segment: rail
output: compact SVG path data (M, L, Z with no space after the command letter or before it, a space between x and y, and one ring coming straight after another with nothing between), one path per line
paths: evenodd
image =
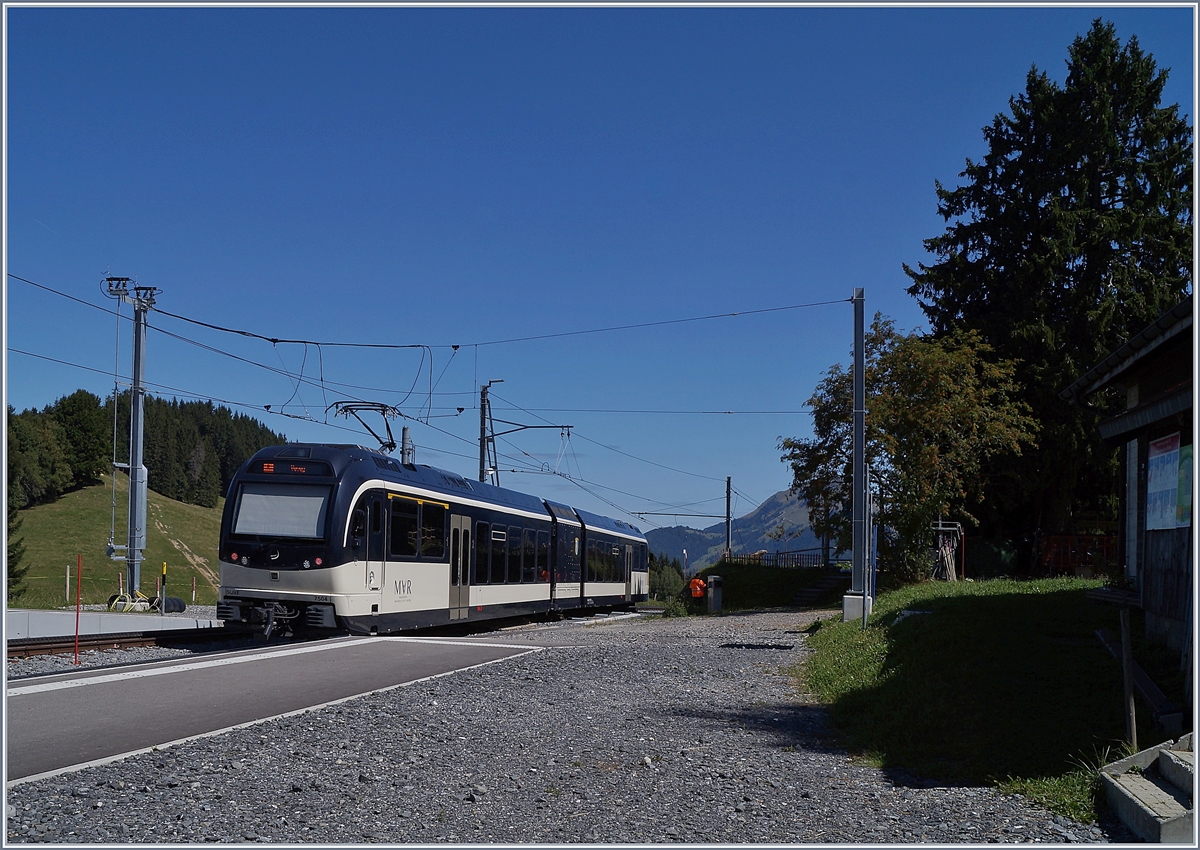
M79 635L78 646L81 651L92 650L126 649L138 647L163 646L192 643L202 643L220 640L237 640L249 637L253 632L234 626L219 628L177 629L162 631ZM43 655L71 653L75 649L76 639L75 635L12 639L7 641L7 654L9 658L19 658Z

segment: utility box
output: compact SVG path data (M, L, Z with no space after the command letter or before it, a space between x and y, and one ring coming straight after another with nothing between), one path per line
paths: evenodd
M722 608L722 577L715 575L710 575L707 580L707 595L708 613L719 613Z

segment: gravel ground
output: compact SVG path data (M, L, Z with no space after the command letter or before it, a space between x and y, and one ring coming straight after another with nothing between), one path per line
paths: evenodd
M712 618L633 618L592 625L576 622L530 627L482 636L545 647L531 654L97 767L9 788L5 829L8 843L442 843L1047 843L1132 841L1118 825L1085 826L1050 814L1022 798L983 787L931 787L859 764L827 742L824 711L796 691L783 669L800 661L811 613L765 612Z

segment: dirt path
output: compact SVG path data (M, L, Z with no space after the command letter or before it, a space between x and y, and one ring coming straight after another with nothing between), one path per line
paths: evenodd
M192 552L188 546L180 540L171 537L166 526L157 518L153 520L157 529L188 562L193 568L197 570L214 589L218 588L220 583L219 574L209 566L209 560Z

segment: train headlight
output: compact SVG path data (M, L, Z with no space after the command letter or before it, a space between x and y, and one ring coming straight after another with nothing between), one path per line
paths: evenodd
M307 569L311 566L310 562L306 559L307 560L304 560L302 564L303 568Z
M315 562L316 566L320 567L323 563L323 559L320 557L316 557Z
M248 556L243 556L241 560L241 564L244 565L248 565L249 560Z
M230 557L231 562L235 562L236 563L238 559L238 557L237 553L232 553L231 552Z

